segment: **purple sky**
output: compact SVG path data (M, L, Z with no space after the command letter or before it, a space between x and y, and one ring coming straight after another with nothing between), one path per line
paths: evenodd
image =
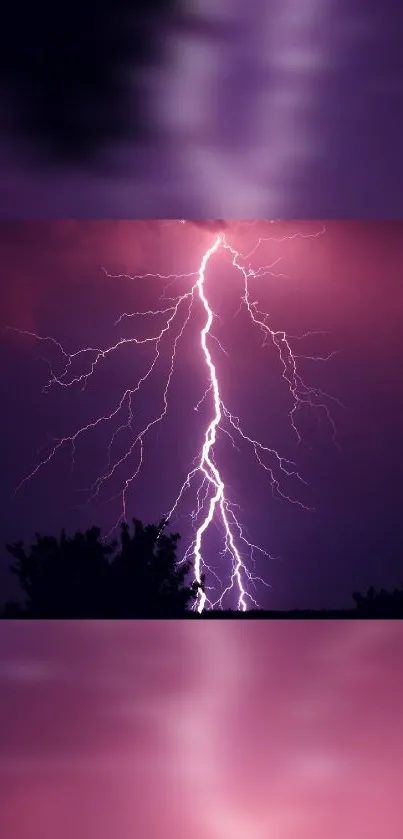
M10 839L72 839L140 836L146 839L191 835L196 839L263 839L269 835L281 839L354 839L360 834L370 839L398 839L401 834L402 717L403 687L401 668L403 638L402 625L396 622L323 622L319 632L317 622L217 623L36 622L29 626L13 621L0 627L0 805L3 834Z
M281 483L284 492L317 512L273 498L267 477L244 444L237 452L223 433L215 453L231 500L242 506L238 514L250 539L274 556L271 560L256 554L256 570L273 588L257 587L259 604L273 608L350 606L350 593L372 585L390 587L402 583L401 479L402 343L401 339L403 242L401 223L328 222L323 236L264 242L250 260L254 269L282 257L274 269L286 276L266 276L250 283L251 295L270 316L269 324L294 336L315 329L330 333L290 342L296 354L325 356L338 350L327 362L298 359L305 382L326 391L345 404L329 403L336 426L340 452L332 443L331 428L321 413L307 412L300 415L304 442L299 448L287 417L293 402L281 376L281 365L272 343L262 349L260 332L253 330L244 307L237 317L243 280L221 248L208 265L204 287L217 317L211 348L219 373L222 397L229 410L241 418L245 432L295 462L307 486L289 478ZM143 338L156 329L147 316L113 326L120 313L156 308L165 283L153 277L135 280L108 278L100 266L112 273L150 274L197 271L202 254L215 240L216 233L190 224L155 222L57 222L3 223L0 228L0 258L3 276L1 324L56 337L70 353L86 345L104 348L123 337ZM97 499L83 510L73 509L85 503L88 494L76 490L90 487L107 463L107 444L118 426L127 421L127 413L77 440L75 472L71 470L69 449L62 450L12 499L14 488L50 450L53 438L74 434L81 425L115 409L126 387L134 387L154 358L151 346L127 346L98 364L85 389L53 387L46 395L41 392L50 375L46 357L61 375L60 354L51 344L6 331L1 340L0 372L1 394L1 543L33 538L35 530L47 534L99 524L106 534L121 514L120 490L138 463L139 453L102 488ZM167 418L144 438L144 465L128 494L128 515L155 522L171 507L201 445L212 404L209 395L197 413L193 412L207 385L205 363L198 343L206 315L196 300L192 318L177 348L177 367L171 380ZM118 459L144 425L161 410L172 342L168 334L155 369L133 401L133 432L124 431L114 445L112 461ZM306 236L321 231L322 223L258 223L250 225L229 224L227 240L243 252L250 251L260 236L280 239L298 232ZM190 543L190 518L198 484L185 498L173 527L183 533L183 549ZM204 544L205 558L215 563L224 580L229 558L220 560L221 534L211 529ZM14 593L5 549L1 554L1 581L6 595ZM183 279L166 294L188 291L195 278ZM88 363L71 369L76 375L88 371Z
M402 91L403 53L401 47L403 8L399 0L380 3L373 0L276 0L265 3L239 0L208 4L190 0L180 5L191 24L165 31L166 60L160 68L151 68L144 77L144 102L154 127L153 141L139 146L129 136L107 147L103 167L96 169L88 164L67 168L48 156L46 165L35 160L28 129L16 136L10 91L2 91L4 131L0 143L1 218L96 217L198 217L210 216L248 218L400 218L403 210L402 173L403 122ZM116 119L123 108L116 85L105 91L102 110L104 131ZM118 39L108 31L112 48L117 54L115 72L122 60ZM18 25L14 34L16 50L20 49ZM93 113L90 101L85 113Z

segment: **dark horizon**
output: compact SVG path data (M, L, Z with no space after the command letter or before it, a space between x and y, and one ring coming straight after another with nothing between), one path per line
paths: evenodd
M93 526L86 531L68 535L64 529L57 538L52 534L36 534L34 543L28 545L20 541L6 546L10 559L9 569L18 582L17 596L0 605L0 619L46 620L111 620L120 619L173 620L193 618L224 619L325 619L375 619L403 619L403 584L391 590L369 586L362 592L352 591L349 608L331 609L324 608L284 610L264 609L250 601L238 602L234 608L209 602L210 580L208 570L204 570L200 579L196 578L194 560L188 558L191 554L180 550L180 534L172 531L167 521L149 524L133 519L132 523L122 522L118 539L105 539L100 528Z
M257 584L256 598L265 609L347 608L353 591L365 592L369 587L393 589L402 583L402 538L399 487L402 459L400 420L403 398L399 375L403 347L401 333L403 244L402 222L327 222L323 222L229 223L228 241L248 253L260 237L284 240L264 242L250 260L253 268L274 264L281 277L267 275L255 281L250 293L270 315L270 325L293 336L320 331L324 332L292 343L305 381L344 404L328 402L337 430L337 447L332 441L332 427L313 411L301 415L303 443L297 444L287 416L292 404L273 345L265 347L239 306L243 282L225 250L213 255L204 280L216 315L211 351L220 371L227 408L242 419L246 431L294 462L307 485L282 476L282 488L297 504L273 498L268 479L246 448L238 452L224 434L216 454L249 539L271 553L272 560L256 553L256 571L272 588ZM187 273L197 271L202 254L215 240L215 232L194 225L169 222L3 222L0 227L3 285L1 324L59 339L70 353L87 344L103 348L124 336L145 337L148 329L158 328L140 317L112 326L121 314L155 307L166 283L152 276L134 281L110 275ZM52 387L46 395L40 391L49 379L49 360L61 375L61 353L54 344L6 330L1 341L2 456L1 499L4 514L0 542L32 541L35 532L58 535L64 525L70 533L98 523L106 536L121 512L119 499L108 500L123 488L124 470L102 492L98 503L76 510L88 497L82 490L92 484L106 463L108 440L128 413L108 428L101 427L77 444L74 472L68 450L62 451L13 498L13 490L38 462L36 453L45 455L53 438L74 433L79 424L91 422L101 413L113 411L126 387L133 387L153 357L145 346L122 348L126 351L101 363L84 390ZM197 414L193 410L206 388L205 367L196 341L205 316L199 305L179 345L165 422L144 441L144 467L130 489L128 513L147 523L159 520L172 504L199 448L211 405L207 395ZM172 338L161 346L161 364L139 400L133 402L134 426L138 431L160 408ZM186 547L192 495L171 527L181 533ZM15 595L3 552L0 578L5 600ZM213 530L205 544L205 556L214 562L221 548ZM114 444L112 458L124 452L131 438L126 430ZM188 277L166 290L166 297L187 289ZM305 359L316 355L328 361Z

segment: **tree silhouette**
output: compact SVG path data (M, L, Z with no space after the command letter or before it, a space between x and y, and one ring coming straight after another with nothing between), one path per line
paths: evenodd
M167 535L163 532L168 523L163 520L157 525L143 525L139 520L133 519L134 531L131 536L127 523L122 525L120 549L111 567L110 580L111 588L109 601L114 615L130 616L133 611L137 617L173 617L183 615L196 598L198 588L197 584L186 586L185 581L191 567L191 562L177 563L177 544L180 538L178 533Z
M22 541L6 546L14 561L10 568L17 577L26 599L25 605L10 601L4 605L0 618L91 618L96 619L119 618L177 618L189 615L197 597L199 587L204 588L204 577L200 584L187 582L191 566L191 561L177 562L177 550L180 534L166 532L168 521L163 519L157 524L144 525L139 519L133 519L131 528L127 523L121 524L120 539L109 542L102 538L100 529L95 527L68 537L63 529L59 538L36 535L36 542L26 549ZM337 617L380 618L403 618L403 586L392 591L376 590L372 585L364 595L355 591L352 595L357 610L338 610ZM258 609L244 613L243 617L275 617L321 618L337 614L327 610L295 610L291 612L272 612ZM241 616L238 612L207 612L204 616L219 617Z
M168 522L163 520L157 525L143 525L139 520L133 519L134 529L132 535L127 524L122 524L120 541L107 542L102 540L100 528L94 527L84 533L78 532L70 539L63 530L60 538L36 536L36 542L27 551L22 542L7 546L7 550L16 560L10 569L16 575L27 599L22 615L14 604L7 604L4 616L23 616L35 618L95 618L178 617L183 615L197 597L198 584L186 585L185 581L191 566L190 562L177 563L177 546L179 534L165 534Z
M356 604L357 610L363 617L403 617L403 588L397 588L390 592L382 588L378 593L372 585L364 595L355 591L352 596Z

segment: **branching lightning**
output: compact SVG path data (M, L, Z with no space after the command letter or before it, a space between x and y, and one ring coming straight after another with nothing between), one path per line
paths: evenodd
M168 522L178 515L184 495L192 488L195 492L196 502L191 514L193 536L180 562L191 559L195 583L199 584L195 608L200 613L205 609L226 607L229 598L236 598L237 609L244 611L259 605L254 596L257 584L270 587L264 579L254 574L255 553L271 556L264 548L250 541L240 520L237 505L230 497L216 453L217 440L225 434L236 451L238 443L248 447L257 466L264 471L274 494L281 499L308 509L299 499L289 496L282 488L282 478L292 477L305 484L294 463L266 444L250 435L241 420L223 401L219 371L214 351L217 346L226 352L212 331L215 316L206 287L206 276L211 258L222 249L243 283L239 308L244 307L254 327L262 333L263 345L272 342L281 363L283 380L289 391L291 403L289 421L297 440L302 441L297 419L300 408L308 407L324 413L336 445L336 430L329 408L330 395L307 385L300 375L298 361L301 356L293 351L293 343L311 334L292 336L270 326L268 314L260 310L250 291L252 281L269 275L280 278L286 275L274 271L280 257L268 265L252 268L251 260L262 243L270 240L260 237L249 254L242 254L228 239L228 232L220 229L203 255L198 269L188 274L162 275L137 275L132 281L156 276L166 283L157 308L120 314L115 326L128 319L145 318L164 318L164 326L143 338L125 337L104 348L88 346L70 354L55 338L9 327L14 332L29 335L40 342L53 345L62 357L62 369L57 375L49 362L49 376L43 389L46 393L51 387L70 388L76 385L84 389L99 365L123 345L150 345L153 349L152 359L144 373L132 387L126 389L112 412L97 417L68 436L56 439L47 454L17 486L16 494L66 446L70 446L73 465L78 440L102 424L117 423L108 445L106 466L89 488L87 503L93 502L122 466L128 466L133 454L138 453L136 468L125 478L120 493L120 514L110 533L122 522L131 518L127 493L139 474L144 461L144 443L146 438L164 419L169 409L169 393L179 346L187 328L192 327L195 308L203 311L199 340L207 387L194 408L197 412L203 402L209 404L209 417L202 438L201 447L166 516ZM162 395L160 411L137 432L133 432L136 397L156 369L166 337L171 337L171 355ZM206 534L213 525L219 527L222 534L220 573L208 564L203 551ZM122 455L114 457L113 448L118 435L125 430L130 431L131 439ZM170 297L167 292L179 280L187 282L187 291ZM282 242L296 238L316 238L324 233L323 229L315 234L295 234L271 241ZM74 372L77 361L85 365L84 372ZM302 356L306 358L327 360L333 353L326 356ZM129 275L105 274L113 280Z

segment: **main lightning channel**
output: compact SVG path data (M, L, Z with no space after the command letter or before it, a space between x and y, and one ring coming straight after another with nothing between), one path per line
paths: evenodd
M199 467L209 482L213 484L214 493L208 506L208 511L202 523L197 530L193 553L195 562L194 566L196 580L199 585L198 594L198 612L202 612L205 606L207 595L201 584L202 548L202 541L203 535L212 522L218 504L225 531L225 540L231 551L235 561L233 568L232 582L236 579L239 592L238 607L246 612L246 593L242 583L241 570L243 563L237 548L225 508L225 486L218 468L214 464L211 454L216 440L218 427L222 418L221 409L221 400L216 369L207 345L207 339L213 320L213 313L211 309L204 289L205 273L208 262L212 254L216 252L223 240L222 235L218 235L214 244L207 250L202 259L197 284L199 296L207 316L206 322L201 332L201 344L209 374L214 406L214 415L206 430Z

